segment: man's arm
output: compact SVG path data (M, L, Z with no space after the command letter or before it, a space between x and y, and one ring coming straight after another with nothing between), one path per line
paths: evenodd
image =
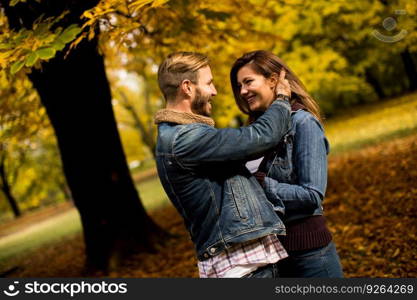
M191 168L199 165L203 163L227 161L235 161L242 160L254 155L260 154L277 145L283 136L289 130L290 116L290 106L288 102L279 100L274 102L262 116L255 122L248 126L235 129L231 128L219 129L200 124L194 124L186 126L178 133L173 142L173 153L177 161L185 168Z

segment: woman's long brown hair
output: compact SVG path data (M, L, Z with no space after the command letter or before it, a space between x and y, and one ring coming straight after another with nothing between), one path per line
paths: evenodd
M250 52L237 59L232 67L230 74L230 78L233 92L236 103L242 112L251 116L255 117L253 112L251 112L246 101L240 97L240 88L237 81L237 73L245 65L250 64L254 71L262 75L266 78L270 78L272 74L276 73L278 76L283 68L286 72L286 78L290 84L291 92L291 100L302 104L306 109L322 123L322 119L320 109L316 101L310 96L302 82L299 79L285 63L277 56L270 52L262 50L258 50L256 51Z

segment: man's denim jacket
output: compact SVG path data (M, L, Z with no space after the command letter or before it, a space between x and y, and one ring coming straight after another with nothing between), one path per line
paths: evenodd
M236 129L231 128L219 129L200 123L196 123L185 125L167 122L159 123L158 128L158 135L156 153L157 169L162 184L168 196L184 219L185 224L195 245L198 259L203 260L216 255L233 244L251 240L271 234L285 234L285 228L281 220L274 210L272 204L268 201L262 188L256 180L244 166L244 161L250 158L260 157L264 152L276 146L283 136L288 132L290 125L290 107L288 103L283 101L275 101L265 113L255 122L249 126Z
M322 202L324 198L327 184L327 155L329 151L329 145L319 121L308 112L303 110L299 110L292 113L291 121L292 125L290 131L278 146L274 154L270 156L266 164L265 191L268 198L273 204L276 211L280 212L284 223L310 216L323 214Z

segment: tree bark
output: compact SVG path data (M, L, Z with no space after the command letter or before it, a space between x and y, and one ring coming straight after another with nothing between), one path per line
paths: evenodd
M382 99L386 97L386 95L381 85L370 69L367 69L365 72L365 76L366 80L373 88L377 95L379 99Z
M152 249L154 242L165 236L164 232L149 218L142 205L129 171L119 135L112 107L110 90L105 71L103 59L99 54L97 38L90 41L84 40L64 59L62 51L53 59L43 64L41 70L32 70L30 77L41 98L56 134L64 171L69 186L76 206L80 214L83 227L88 270L105 270L118 265L124 256L134 250ZM6 13L12 27L18 30L22 24L27 27L31 27L35 10L37 16L44 12L48 16L57 15L65 8L58 3L64 3L71 6L71 13L65 17L63 26L78 22L82 11L95 5L99 1L61 1L51 0L42 2L44 6L36 4L32 6L19 4L15 7L6 7ZM25 11L22 7L29 7ZM50 10L51 5L55 10Z
M407 48L406 51L405 49L401 54L401 56L406 73L408 78L409 84L409 91L413 91L417 90L417 69L412 57L412 56Z
M16 200L12 193L11 189L7 176L5 168L5 158L3 154L2 157L0 161L0 188L5 196L13 212L14 217L17 218L21 216L21 212L18 205Z

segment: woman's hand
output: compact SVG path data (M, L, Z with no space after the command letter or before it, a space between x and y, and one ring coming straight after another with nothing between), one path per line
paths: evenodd
M291 90L290 85L287 79L285 79L286 73L287 72L283 69L282 69L279 76L279 80L275 88L275 97L280 94L290 97L291 95Z

